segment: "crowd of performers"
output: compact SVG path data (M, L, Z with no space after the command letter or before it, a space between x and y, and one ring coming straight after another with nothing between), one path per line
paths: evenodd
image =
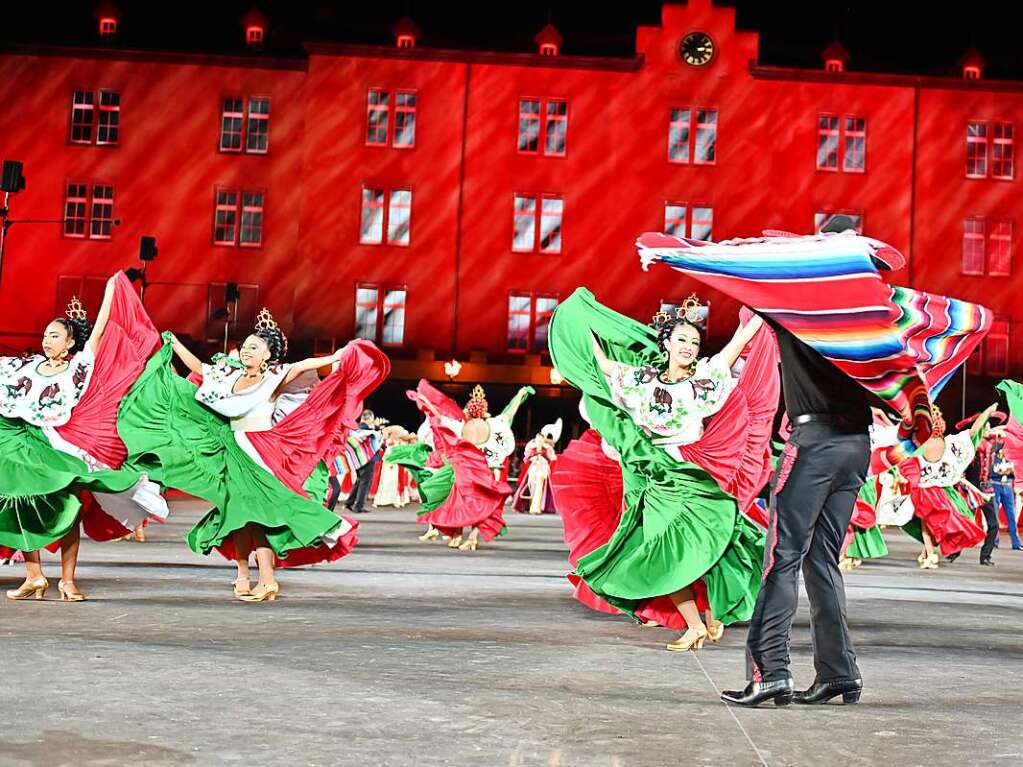
M355 340L333 354L285 364L288 340L267 309L260 312L252 332L235 352L203 362L172 334L157 332L126 276L119 272L108 280L102 304L92 324L77 299L43 331L42 353L0 359L0 561L25 563L26 581L6 593L9 599L44 599L51 584L43 572L41 550L61 551L61 575L57 587L62 602L85 601L75 577L82 532L94 541L144 539L144 525L168 518L165 491L176 490L210 503L210 511L187 533L187 545L199 555L215 553L235 563L234 597L245 602L274 601L280 591L275 569L335 561L351 553L358 540L358 520L334 510L343 495L347 512L363 514L370 496L376 508L421 502L421 518L431 531L424 539L446 536L453 547L467 552L505 532L503 509L511 490L507 483L508 459L514 451L513 417L533 389L525 386L499 415L492 416L479 386L464 410L424 380L411 395L427 417L417 435L388 424L363 406L366 399L389 374L389 360L373 343ZM548 480L560 423L537 436L525 453L530 466L519 494L533 512L552 511ZM174 360L188 375L178 375Z
M681 632L666 649L692 652L721 639L728 625L749 621L747 689L724 694L732 703L856 701L862 688L847 627L841 574L888 553L881 527L899 526L921 543L918 568L930 571L980 545L980 563L991 566L1002 515L1017 550L1015 468L1023 459L1023 385L1007 380L999 386L1007 408L990 407L950 429L933 400L991 327L989 309L884 283L880 273L901 267L903 257L889 245L838 226L812 237L770 231L760 238L710 243L661 234L643 235L637 244L644 269L660 262L729 296L742 306L733 336L717 354L703 355L703 309L695 295L673 313L659 312L649 324L618 314L581 287L555 309L549 331L551 359L565 380L581 392L580 412L589 428L558 454L561 419L526 441L515 492L508 483L516 413L534 390L523 386L496 416L479 386L463 408L424 379L407 395L424 417L415 433L376 417L363 403L390 372L387 357L369 341L353 341L331 355L287 363L288 339L266 309L236 353L202 361L170 333L159 334L123 273L111 277L93 324L77 301L43 331L42 353L0 359L0 558L24 560L26 581L6 594L11 599L43 599L49 587L39 551L60 551L60 599L85 600L75 578L81 534L97 542L138 535L146 521L167 518L167 489L208 501L210 509L186 536L195 554L217 554L235 563L234 596L244 602L273 601L280 591L276 569L334 561L351 553L358 540L358 520L334 510L343 495L348 513L416 503L423 541L445 540L450 548L469 553L506 533L505 511L561 514L575 598L593 609ZM793 692L787 649L800 571L811 603L817 680L805 693Z
M198 554L216 552L237 564L234 596L248 602L274 601L279 591L274 569L336 560L351 552L357 540L357 522L325 508L329 474L327 464L363 409L363 401L389 373L389 361L373 344L355 340L330 356L284 364L288 340L265 309L235 358L221 354L206 364L169 333L158 334L123 272L109 279L101 308L91 326L77 300L44 330L42 354L0 358L0 555L9 559L21 552L27 569L24 584L6 594L10 599L43 598L49 586L38 554L43 547L61 551L60 598L72 602L86 599L75 579L81 533L98 542L130 535L145 519L166 519L168 510L161 491L172 488L209 502L211 510L187 533L187 545ZM174 371L172 356L190 371L187 379ZM259 568L255 585L249 572L252 557ZM330 372L322 381L315 371L326 367Z

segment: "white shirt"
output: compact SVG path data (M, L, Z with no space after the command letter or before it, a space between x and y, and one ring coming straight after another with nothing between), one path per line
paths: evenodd
M219 363L214 365L202 364L203 382L195 394L196 400L229 419L233 431L266 431L273 427L275 404L270 399L290 368L289 364L269 368L260 382L239 392L235 392L235 386L246 371Z
M38 354L25 357L0 357L0 415L13 419L20 419L39 427L55 427L64 425L70 420L73 410L87 389L95 367L95 358L91 348L87 346L82 351L71 356L67 367L59 373L49 375L42 372L40 368L47 358Z

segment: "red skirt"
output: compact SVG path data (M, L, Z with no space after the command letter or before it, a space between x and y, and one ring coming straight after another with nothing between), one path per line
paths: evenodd
M419 522L431 524L448 538L461 535L465 527L477 527L482 538L488 542L505 531L506 525L503 515L504 506L512 491L507 482L496 480L482 452L469 442L459 439L449 429L442 427L434 415L429 415L435 448L426 466L448 463L453 473L453 485L448 497L433 510L420 515ZM464 416L456 404L424 379L417 385L417 393L427 399L443 414ZM415 399L411 391L409 397Z
M940 549L943 556L947 556L980 544L985 538L984 530L974 521L960 512L951 494L955 493L965 510L967 506L965 501L955 488L931 487L915 487L911 492L915 513Z

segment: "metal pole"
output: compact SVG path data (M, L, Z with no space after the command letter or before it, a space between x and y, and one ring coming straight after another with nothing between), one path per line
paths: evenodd
M226 304L225 309L226 313L224 331L223 354L227 355L228 349L230 323L236 312L237 301L233 301Z
M0 279L2 279L2 275L3 259L8 230L10 225L9 218L9 200L10 192L4 192L4 200L2 208L3 212L3 220L0 224Z
M147 287L146 272L148 266L148 262L143 262L143 266L141 279L140 294L140 301L144 306L146 287Z

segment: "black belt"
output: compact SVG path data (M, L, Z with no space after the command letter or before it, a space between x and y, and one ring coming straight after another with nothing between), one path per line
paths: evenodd
M802 425L812 423L828 424L843 427L851 427L859 424L848 416L837 414L810 414L798 415L791 419L794 425Z

